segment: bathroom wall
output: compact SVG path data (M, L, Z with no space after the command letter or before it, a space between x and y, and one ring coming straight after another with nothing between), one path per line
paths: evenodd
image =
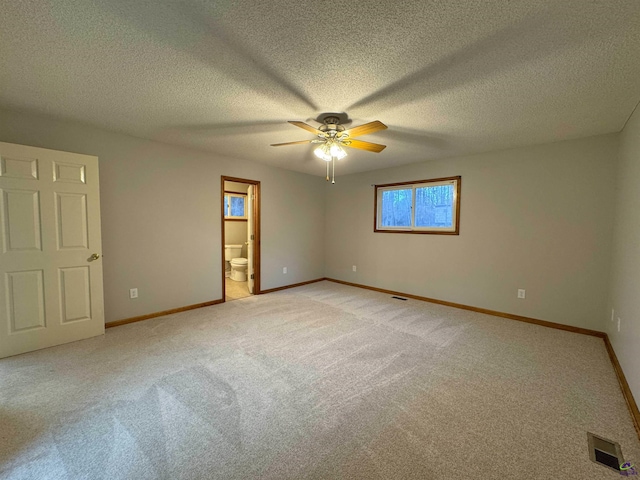
M247 184L235 182L227 181L225 181L224 189L229 191L236 192L242 192L246 193L249 185Z
M225 220L225 244L237 244L242 245L242 250L241 257L246 258L248 256L246 243L248 238L247 221L229 220ZM224 190L234 192L247 192L248 185L246 184L225 181Z
M231 244L236 245L242 245L242 250L241 257L247 258L247 245L244 243L247 242L247 222L235 221L225 221L225 245Z

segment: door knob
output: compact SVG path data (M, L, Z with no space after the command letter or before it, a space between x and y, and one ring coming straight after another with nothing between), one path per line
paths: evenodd
M99 259L100 257L100 255L96 253L94 253L89 257L89 261L93 261Z

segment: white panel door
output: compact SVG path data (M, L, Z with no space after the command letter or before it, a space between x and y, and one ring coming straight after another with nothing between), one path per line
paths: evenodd
M103 282L101 248L98 161L96 157L0 142L0 358L104 334Z
M247 274L248 280L248 289L251 294L253 294L254 288L254 218L254 185L249 185L247 192L248 210L247 214L248 218L247 224L248 252L247 250L248 264Z

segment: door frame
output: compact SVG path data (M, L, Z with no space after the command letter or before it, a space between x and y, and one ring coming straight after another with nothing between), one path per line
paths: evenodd
M220 195L221 213L221 255L222 263L221 267L222 273L222 301L226 302L225 283L225 235L224 186L225 181L249 184L254 185L254 197L253 201L254 221L254 240L253 257L254 283L254 295L261 294L260 283L260 235L261 229L260 212L261 196L260 181L222 175L221 178Z

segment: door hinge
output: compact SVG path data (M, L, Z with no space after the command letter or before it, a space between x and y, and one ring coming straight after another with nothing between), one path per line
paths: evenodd
M252 240L254 240L254 235L251 235L250 238Z
M250 278L253 279L254 279L254 274L251 274Z

